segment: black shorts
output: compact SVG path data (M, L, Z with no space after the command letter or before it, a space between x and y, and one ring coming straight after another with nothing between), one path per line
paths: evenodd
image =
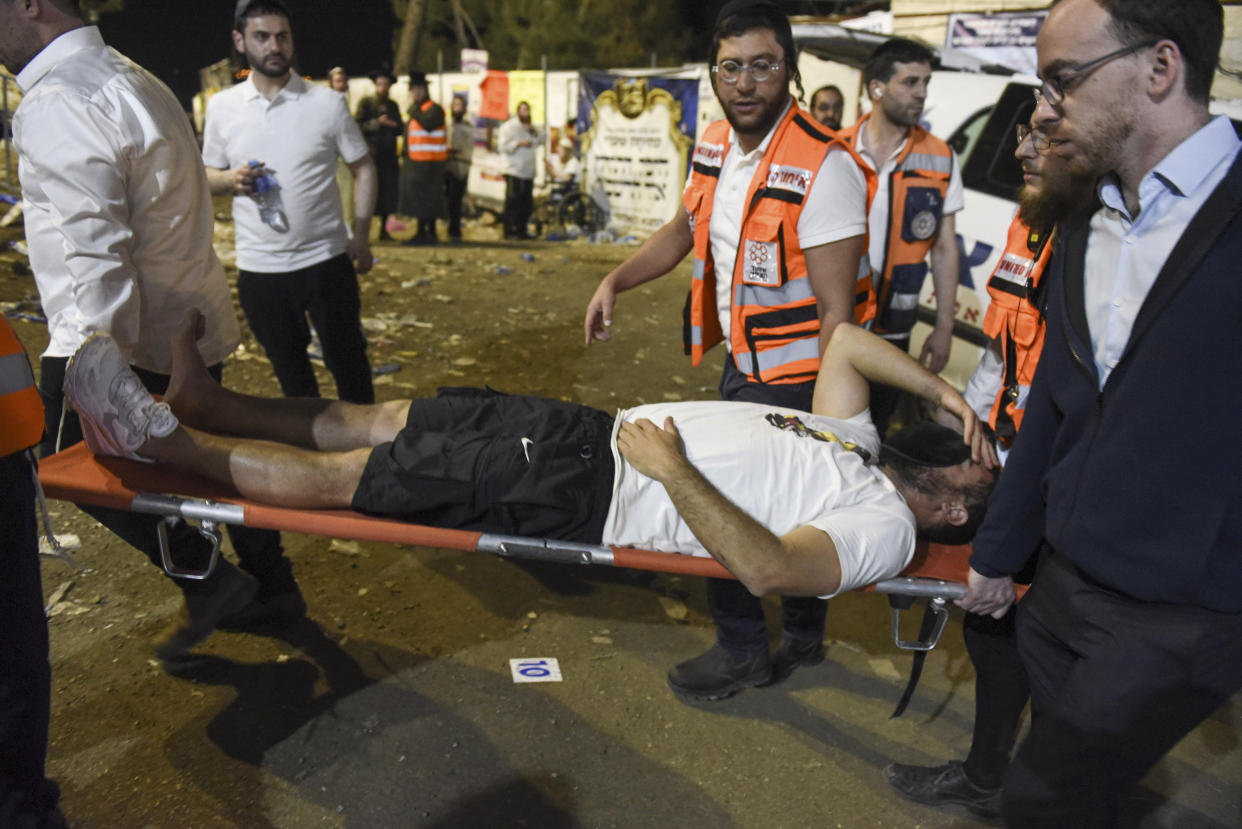
M614 416L588 407L544 398L506 395L488 389L441 389L437 398L413 401L405 427L392 442L374 447L353 498L353 508L365 513L443 527L594 543L599 543L611 498L615 465L610 447Z

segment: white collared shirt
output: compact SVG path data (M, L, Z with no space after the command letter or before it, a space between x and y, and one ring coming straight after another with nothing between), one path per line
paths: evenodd
M780 117L757 147L747 154L741 150L731 128L728 135L729 151L723 161L713 201L709 235L716 279L717 309L725 344L730 348L732 281L749 187L777 128L793 104L791 99ZM797 225L798 245L805 250L866 233L866 179L848 152L834 147L826 156L807 194Z
M1115 176L1106 177L1099 186L1099 197L1104 206L1092 217L1085 260L1084 296L1094 358L1101 389L1123 353L1140 308L1172 250L1189 223L1227 173L1242 144L1227 117L1219 115L1180 144L1141 179L1139 186L1140 213L1133 219L1127 211Z
M305 268L346 252L348 241L336 179L338 157L350 165L366 157L369 148L346 106L344 97L327 87L311 85L294 73L270 101L254 86L253 77L212 97L207 103L202 162L216 169L235 169L253 160L262 162L275 177L289 229L284 233L263 223L256 200L248 196L234 197L233 208L238 267L246 271L280 273Z
M881 274L884 266L887 243L885 230L889 222L890 178L895 168L897 159L909 140L908 136L880 166L866 145L866 124L858 130L855 149L867 164L877 172L877 190L868 215L868 226L873 229L869 239L869 257L873 274ZM955 157L941 215L946 217L960 212L964 207L964 193L960 165Z
M241 336L222 267L211 245L214 223L209 191L189 120L172 93L151 74L105 45L96 27L81 27L63 34L41 51L16 77L24 96L12 122L23 192L26 236L32 265L51 336L45 357L70 357L91 331L109 331L131 361L143 368L165 374L171 370L168 344L188 307L200 307L208 321L206 336L198 344L208 365L223 360L236 346Z

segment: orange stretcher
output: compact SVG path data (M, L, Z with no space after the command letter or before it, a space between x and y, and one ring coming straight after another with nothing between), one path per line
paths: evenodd
M716 560L698 556L434 527L369 516L346 510L313 510L272 506L246 500L226 487L184 471L126 459L94 456L82 442L39 462L39 479L47 497L76 503L163 516L165 520L158 524L164 569L175 578L206 579L219 559L220 524L259 528L404 545L488 552L500 556L558 563L601 565L707 577L733 578ZM938 643L948 617L947 603L964 595L970 547L920 543L910 564L902 575L873 584L864 589L890 595L893 638L899 649L929 651ZM175 566L167 549L167 527L181 520L193 521L213 545L210 563L203 571L186 571ZM924 625L917 640L902 639L899 628L900 613L919 597L928 599L928 612L935 615L935 625Z

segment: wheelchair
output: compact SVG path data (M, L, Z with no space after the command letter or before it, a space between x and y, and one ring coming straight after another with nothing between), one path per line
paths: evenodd
M537 236L543 236L545 231L556 228L565 229L575 225L585 236L603 228L605 221L603 212L589 195L579 190L577 180L555 185L549 194L537 199L532 220Z

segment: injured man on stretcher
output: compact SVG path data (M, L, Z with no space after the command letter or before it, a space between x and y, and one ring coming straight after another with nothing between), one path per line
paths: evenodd
M163 403L152 400L109 336L96 333L83 344L68 366L64 393L82 418L87 443L94 454L137 458L175 465L232 487L247 499L290 508L345 508L419 524L713 556L756 595L831 595L897 575L913 556L916 536L946 543L965 543L981 522L995 477L994 454L973 411L957 391L893 345L852 325L838 326L821 362L811 413L752 403L709 401L641 405L612 415L587 406L476 389L441 389L438 397L363 405L317 399L257 398L226 389L210 378L194 344L204 321L192 311L173 344L173 377ZM868 413L868 379L896 386L936 403L963 419L962 434L928 422L900 431L882 447Z

